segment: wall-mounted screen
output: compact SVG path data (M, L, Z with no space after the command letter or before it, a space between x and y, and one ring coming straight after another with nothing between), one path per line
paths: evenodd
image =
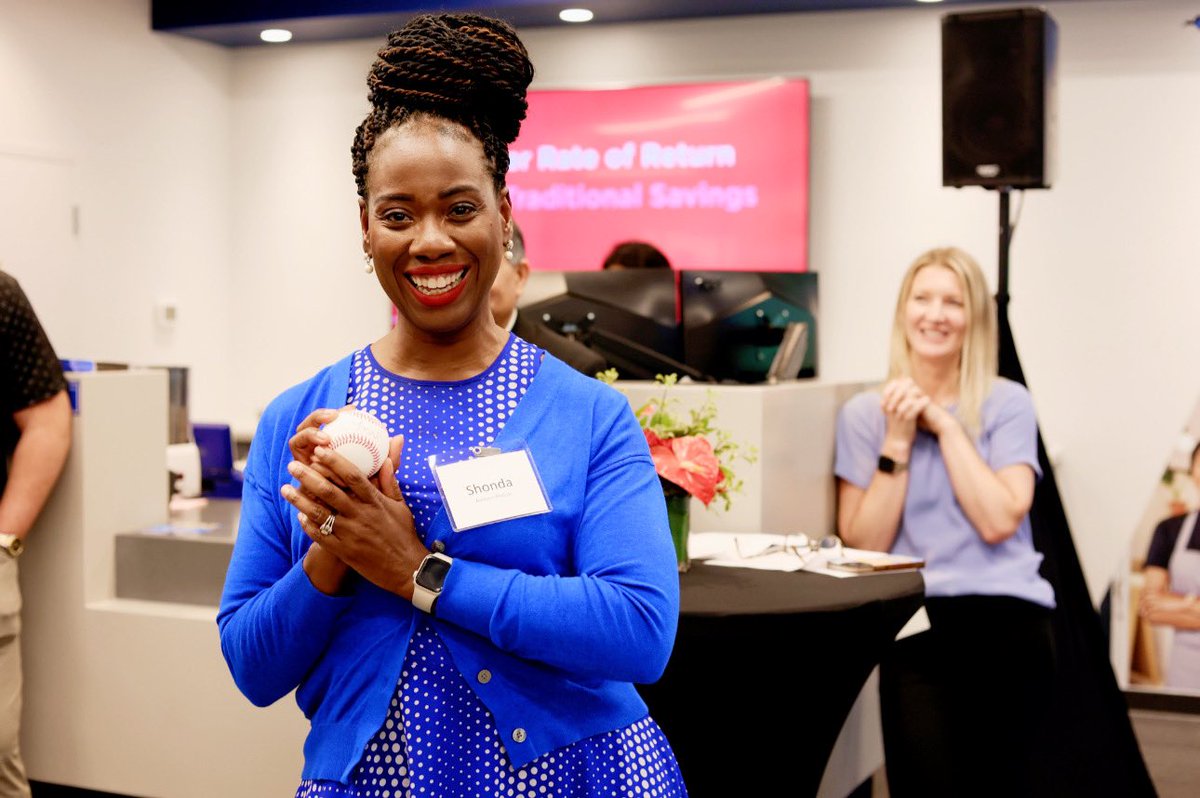
M809 86L806 81L775 78L747 82L713 83L602 90L530 91L530 112L513 147L508 182L516 220L522 227L532 268L558 271L597 270L614 244L627 240L647 241L664 252L675 269L728 269L800 271L808 270Z

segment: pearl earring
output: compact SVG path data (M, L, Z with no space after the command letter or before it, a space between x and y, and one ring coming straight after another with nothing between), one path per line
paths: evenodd
M364 253L364 271L367 275L373 273L374 269L374 264L372 256L368 253Z
M509 238L505 245L505 257L511 262L515 259L514 242L512 238Z

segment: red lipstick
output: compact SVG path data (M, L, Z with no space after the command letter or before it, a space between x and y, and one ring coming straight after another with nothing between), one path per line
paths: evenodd
M410 270L404 274L405 282L409 290L419 303L427 307L441 307L452 303L462 294L466 287L468 267L457 265L447 265L432 267L420 267ZM417 276L422 277L435 277L444 275L459 275L457 282L450 289L434 293L429 293L417 285L413 278Z

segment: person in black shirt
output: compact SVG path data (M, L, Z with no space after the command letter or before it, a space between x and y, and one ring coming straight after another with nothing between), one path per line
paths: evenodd
M0 402L3 407L0 436L4 453L0 460L0 796L6 798L31 795L19 750L19 728L22 684L19 640L21 599L17 577L17 556L24 550L25 539L47 499L63 467L70 444L71 411L62 370L49 341L17 280L0 270Z
M1145 585L1139 613L1151 623L1173 626L1175 630L1165 682L1166 687L1200 691L1200 603L1196 600L1200 592L1200 529L1197 524L1198 509L1188 513L1171 517L1160 523L1154 532L1144 568ZM1200 486L1200 444L1192 452L1190 475Z

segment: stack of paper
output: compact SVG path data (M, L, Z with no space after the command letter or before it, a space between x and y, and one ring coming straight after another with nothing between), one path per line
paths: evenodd
M812 550L808 536L801 534L702 532L689 535L689 554L692 559L704 561L710 565L790 572L803 570L841 578L857 575L883 572L900 568L921 568L924 563L914 558L880 552L867 551L846 547Z

